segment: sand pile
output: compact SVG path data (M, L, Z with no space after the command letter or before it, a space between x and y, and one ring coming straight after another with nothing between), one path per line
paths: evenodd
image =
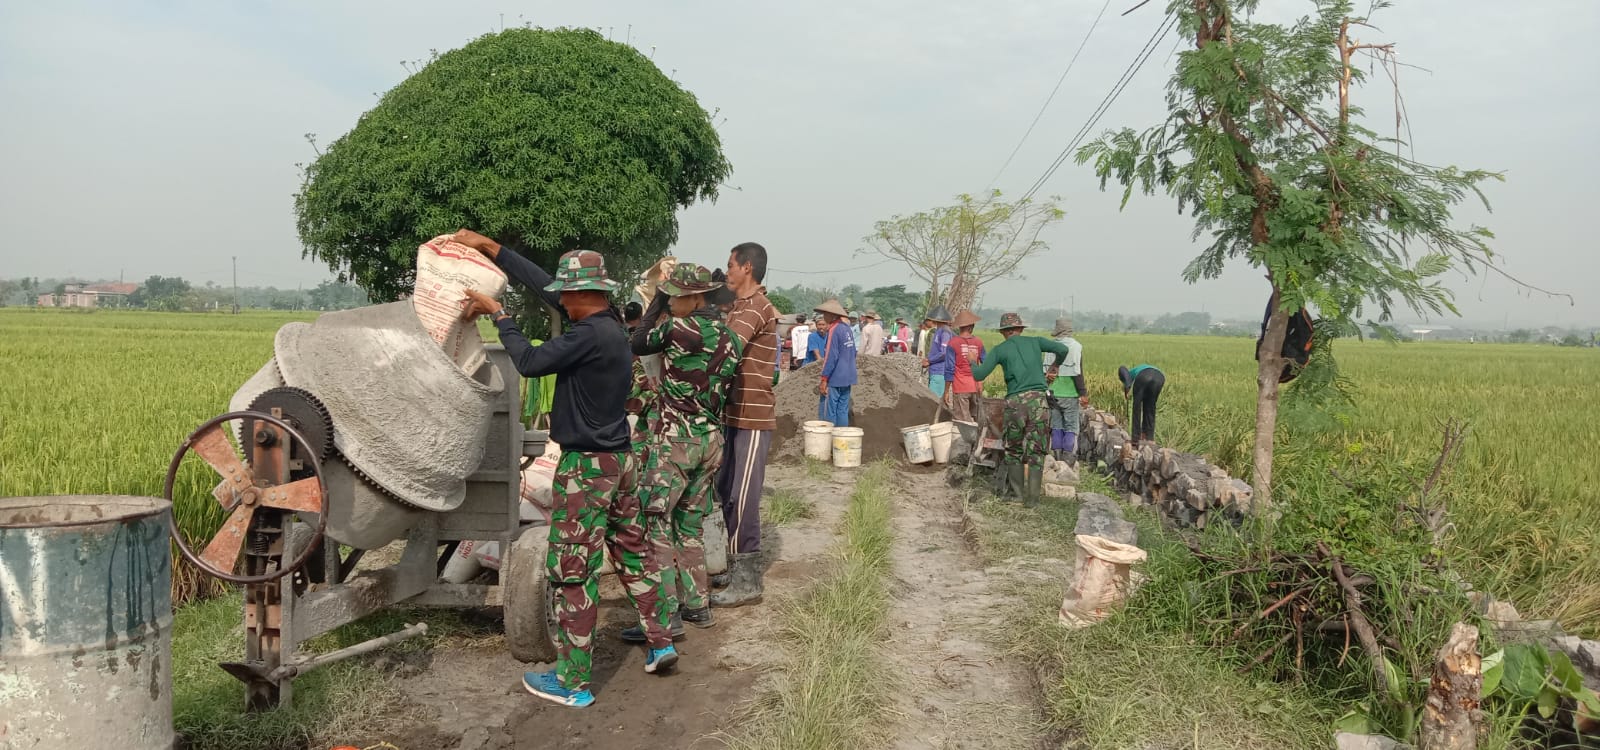
M919 356L898 353L857 357L858 381L852 391L851 426L864 428L863 461L869 461L882 457L900 457L904 455L900 428L931 422L938 402L928 389ZM777 429L773 439L773 458L801 456L803 443L802 423L817 418L819 398L817 391L821 363L813 363L785 376L776 389Z

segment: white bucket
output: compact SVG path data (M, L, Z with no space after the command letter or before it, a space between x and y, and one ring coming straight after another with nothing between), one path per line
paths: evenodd
M804 455L809 458L822 461L826 461L830 459L833 423L825 421L814 420L805 422L803 426L804 434Z
M949 463L954 435L954 425L950 422L943 422L930 425L929 430L932 446L933 460L937 463L942 464Z
M908 462L915 464L926 464L935 461L935 453L929 425L925 424L901 428L903 442Z
M834 466L840 468L849 468L860 467L861 461L862 439L865 431L860 428L850 427L837 427L832 429L832 450Z

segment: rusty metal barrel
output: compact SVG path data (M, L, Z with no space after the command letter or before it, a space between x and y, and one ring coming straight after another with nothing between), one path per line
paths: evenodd
M165 499L125 496L0 497L0 749L116 747L120 750L169 750L173 747L171 655L171 563L168 530L169 503Z

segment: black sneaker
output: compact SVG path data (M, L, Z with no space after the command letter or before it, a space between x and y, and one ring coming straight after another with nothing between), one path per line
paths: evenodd
M632 643L645 643L647 639L641 626L635 625L624 629L619 634L622 641ZM683 619L675 614L671 619L671 636L674 641L682 639L686 633Z
M679 614L683 623L704 629L714 626L715 622L710 606L697 609L689 609L681 610Z

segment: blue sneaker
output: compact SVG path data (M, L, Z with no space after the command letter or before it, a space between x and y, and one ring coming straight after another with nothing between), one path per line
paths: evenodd
M590 690L571 690L562 686L555 671L550 670L541 672L525 672L522 681L526 690L531 694L562 705L581 708L591 705L595 700Z
M673 645L670 644L663 648L649 650L644 668L647 673L657 673L671 669L678 661L679 656Z

